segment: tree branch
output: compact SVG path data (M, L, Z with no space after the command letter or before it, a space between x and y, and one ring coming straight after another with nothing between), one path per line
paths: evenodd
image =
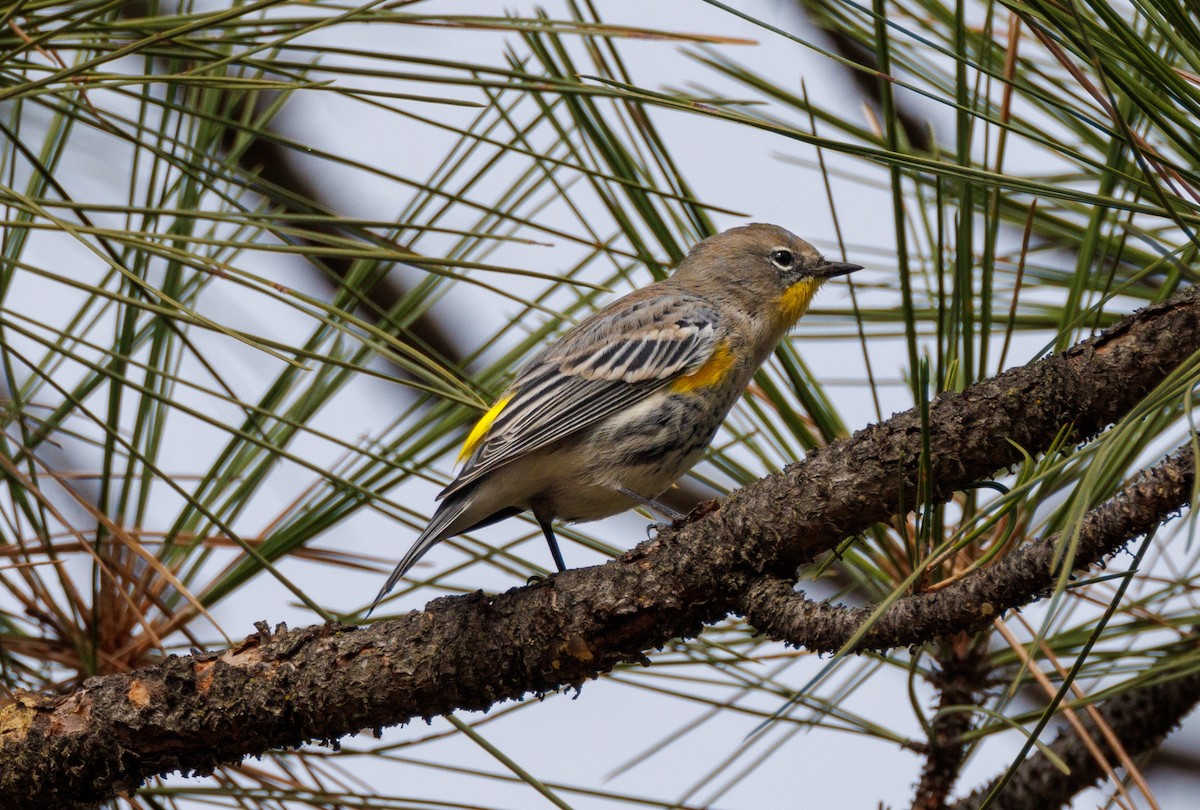
M496 702L580 684L624 662L645 662L643 651L691 635L740 606L745 588L764 574L780 576L917 499L922 440L920 414L911 410L812 454L805 460L745 488L604 566L568 571L494 597L480 593L436 599L424 609L368 628L312 627L255 636L232 650L174 658L138 672L93 679L67 697L20 693L0 713L0 803L7 807L65 807L135 788L148 775L178 770L204 773L216 765L266 750L464 709L484 709ZM1159 305L1147 308L1072 349L934 400L929 411L933 498L944 502L957 488L1022 459L1016 445L1034 453L1050 444L1064 425L1074 425L1079 438L1090 436L1121 416L1200 346L1200 295L1190 289Z
M1098 708L1105 723L1130 756L1137 756L1153 750L1182 720L1200 700L1200 673L1193 672L1180 678L1125 692L1101 703ZM1049 810L1066 806L1072 796L1104 777L1104 771L1073 729L1063 730L1049 747L1071 770L1066 775L1039 751L1022 762L1014 776L990 807L996 810ZM1103 756L1111 761L1116 755L1090 713L1081 713L1081 720L1089 737L1099 748ZM1000 777L955 804L955 810L970 810L978 808ZM1195 645L1195 638L1183 642L1190 648Z
M930 724L928 750L925 763L912 805L913 810L941 810L945 807L965 761L967 746L963 738L974 726L974 715L961 707L976 705L988 683L990 670L985 639L961 634L944 645L937 656L942 668L932 679L939 692L939 711Z
M940 590L903 597L889 607L854 646L854 651L881 650L918 644L937 636L981 629L1007 610L1027 604L1055 585L1057 574L1052 563L1062 538L1058 533L1025 545L987 567L978 569ZM1074 561L1074 570L1081 570L1115 553L1137 537L1147 534L1191 501L1196 462L1191 443L1183 445L1159 465L1142 472L1111 498L1087 513L1081 522ZM748 586L741 607L748 622L767 636L815 651L836 652L852 639L875 610L874 606L852 608L809 600L793 589L793 580L768 575Z

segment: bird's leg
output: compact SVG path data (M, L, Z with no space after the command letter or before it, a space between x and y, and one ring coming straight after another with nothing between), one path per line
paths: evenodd
M567 570L556 539L550 518L545 518L536 511L534 511L534 515L544 535L549 547L558 571L561 572Z
M659 513L673 522L684 519L686 516L655 500L643 496L623 486L618 486L617 491L624 496L636 501L642 505Z

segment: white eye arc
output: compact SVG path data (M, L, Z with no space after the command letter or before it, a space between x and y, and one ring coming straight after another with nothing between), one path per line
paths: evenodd
M770 252L769 257L773 264L782 269L788 269L795 263L795 256L791 251L784 248L776 248Z

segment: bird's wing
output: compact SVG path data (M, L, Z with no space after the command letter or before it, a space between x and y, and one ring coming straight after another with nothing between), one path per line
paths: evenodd
M718 314L709 304L696 296L676 295L624 299L588 318L534 358L524 367L504 396L480 419L464 446L462 455L468 459L456 479L439 497L449 495L491 471L633 405L674 380L696 372L713 356L719 343Z

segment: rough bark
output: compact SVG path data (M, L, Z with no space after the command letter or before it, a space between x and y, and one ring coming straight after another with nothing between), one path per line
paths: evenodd
M945 808L965 762L967 747L963 737L974 727L974 714L961 707L976 705L988 683L990 672L985 639L960 634L943 644L938 654L941 669L933 674L932 681L939 693L938 712L931 721L924 767L912 803L913 810L941 810Z
M1100 703L1098 708L1103 719L1130 756L1137 757L1155 749L1200 700L1200 673L1193 672L1179 678L1127 692ZM990 807L996 810L1049 810L1066 806L1074 795L1095 783L1104 776L1103 770L1075 732L1069 728L1062 731L1049 747L1070 769L1066 775L1039 751L1021 763L1013 777ZM1087 733L1108 761L1114 761L1116 754L1090 714L1081 712L1080 717ZM972 810L981 806L998 778L954 805L955 810ZM1191 651L1180 651L1181 656Z
M20 694L0 714L0 805L8 807L64 807L134 788L149 774L178 770L198 772L272 748L339 737L362 728L394 724L577 685L678 637L688 637L737 608L748 585L765 575L780 576L918 498L920 415L906 411L739 491L605 566L569 571L495 597L479 593L436 599L420 611L366 628L312 627L255 636L230 651L175 658L131 674L94 679L67 697ZM1035 453L1049 445L1064 425L1073 425L1078 439L1092 435L1120 417L1200 346L1200 295L1189 290L1160 305L1148 307L1073 349L936 399L929 410L933 498L940 502L965 485L1021 460L1016 445Z
M1057 575L1053 562L1063 537L1057 534L1028 543L989 566L974 571L942 589L900 598L878 617L854 647L854 651L881 650L912 645L940 635L980 629L1008 610L1028 604L1055 586ZM1083 516L1077 537L1073 568L1080 571L1114 554L1131 541L1151 531L1192 500L1196 461L1190 442L1174 451L1165 461L1139 474L1115 495ZM767 575L749 586L742 601L743 614L755 628L776 639L814 651L837 652L850 641L875 610L874 606L852 608L809 600L786 578Z

